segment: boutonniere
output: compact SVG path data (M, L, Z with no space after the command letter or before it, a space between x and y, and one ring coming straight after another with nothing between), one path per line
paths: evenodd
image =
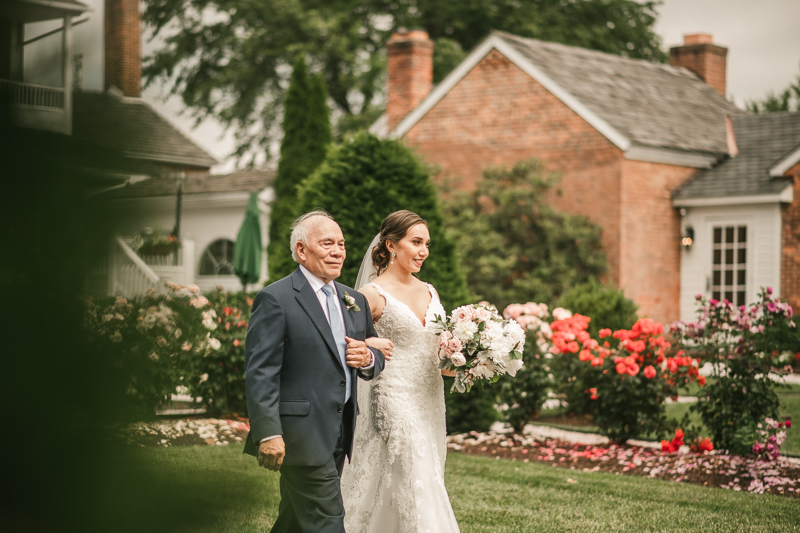
M346 305L346 310L353 310L357 312L361 311L355 300L349 293L345 292L343 296L343 299Z

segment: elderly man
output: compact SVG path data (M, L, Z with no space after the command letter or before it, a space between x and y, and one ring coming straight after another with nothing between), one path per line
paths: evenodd
M384 354L376 348L368 348L364 341L376 335L365 296L335 281L340 274L346 254L344 237L338 224L325 211L314 211L301 216L292 226L291 245L292 257L300 265L291 275L267 286L255 297L246 340L246 376L248 411L251 428L244 451L258 458L259 466L281 472L279 514L272 532L344 533L344 509L340 491L340 479L345 456L350 457L357 412L356 377L368 380L378 375L384 364Z

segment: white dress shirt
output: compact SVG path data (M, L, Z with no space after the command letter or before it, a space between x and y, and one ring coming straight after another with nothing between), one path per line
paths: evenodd
M327 296L322 289L326 284L303 266L299 265L300 270L309 283L317 298L328 322L330 325L330 317L328 311ZM340 299L334 282L330 281L327 285L331 287L335 296L334 301L339 313L341 317L343 328L346 323L342 314L342 309ZM374 355L369 347L368 348L372 356L370 364L362 368L365 370L371 369L374 365ZM281 435L273 435L264 438L260 441L263 442L277 437Z

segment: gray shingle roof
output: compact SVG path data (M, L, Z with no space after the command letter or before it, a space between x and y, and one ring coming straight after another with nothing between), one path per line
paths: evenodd
M187 176L183 183L183 194L189 195L193 194L239 192L260 192L274 182L276 172L272 170L247 170L224 175ZM178 179L163 177L151 177L151 178L132 184L120 189L115 190L111 196L115 198L124 198L174 196L177 192Z
M524 38L496 30L494 34L512 46L560 86L619 132L638 145L720 154L727 154L725 116L744 113L689 70L566 45Z
M771 113L767 114L733 116L732 121L737 145L739 151L738 155L723 162L714 168L700 172L673 194L673 200L700 198L779 194L787 186L789 178L774 178L769 176L769 168L785 156L800 144L800 113Z
M147 103L137 98L127 98L106 92L75 91L73 101L73 135L76 139L100 146L118 150L134 158L164 163L177 164L203 168L208 168L217 163L213 157L188 138Z

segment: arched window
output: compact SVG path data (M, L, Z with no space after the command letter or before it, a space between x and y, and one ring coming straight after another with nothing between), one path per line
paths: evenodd
M210 244L204 252L201 258L199 271L199 275L204 276L231 276L235 274L233 265L234 247L234 242L227 239L218 239Z

